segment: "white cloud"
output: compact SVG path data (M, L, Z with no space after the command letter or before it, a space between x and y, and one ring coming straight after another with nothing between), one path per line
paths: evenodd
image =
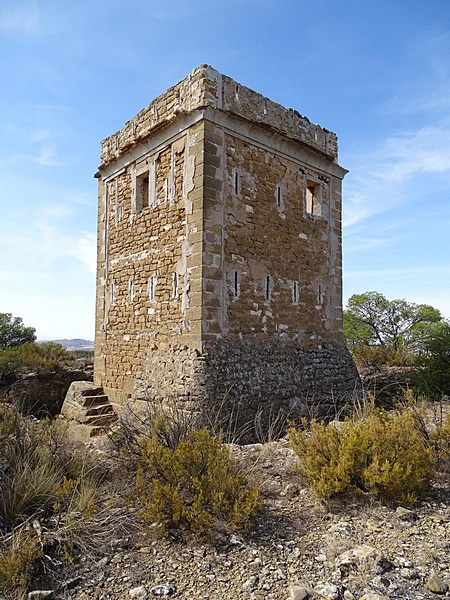
M95 275L96 271L96 258L97 246L96 248L97 238L95 232L85 232L72 249L71 253L76 259L85 264L91 273Z
M4 2L0 9L0 29L14 32L31 34L38 28L40 21L39 11L37 5L34 1L22 3L16 1L14 2Z
M346 181L345 192L344 226L354 225L371 216L390 210L414 195L414 177L421 175L436 176L450 172L450 126L447 121L443 123L421 128L415 131L404 132L386 139L375 152L363 157L356 157L351 161L356 163Z

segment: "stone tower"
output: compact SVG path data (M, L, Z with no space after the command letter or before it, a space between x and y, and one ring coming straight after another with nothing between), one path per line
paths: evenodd
M358 384L357 372L342 342L341 185L346 170L338 165L336 135L314 124L294 110L286 109L205 65L201 65L186 78L150 103L119 131L102 141L101 164L98 171L99 199L95 361L95 385L102 386L115 406L133 399L175 398L204 406L225 400L248 414L265 405L301 406L309 401L325 407L349 395Z

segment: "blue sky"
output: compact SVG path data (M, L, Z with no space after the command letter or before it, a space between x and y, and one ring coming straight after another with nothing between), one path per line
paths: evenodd
M431 304L450 318L450 0L380 0L371 3L354 0L90 0L0 0L0 312L11 312L36 328L39 339L94 337L95 255L97 200L95 172L99 163L100 141L120 128L155 97L185 77L196 66L205 62L223 73L337 133L339 140L339 163L350 171L344 181L344 300L355 293L376 290L388 297Z

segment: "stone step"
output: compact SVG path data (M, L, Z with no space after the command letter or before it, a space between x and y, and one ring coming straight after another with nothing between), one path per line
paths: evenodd
M88 382L73 382L66 396L61 413L69 420L69 427L73 438L78 440L85 441L92 437L106 434L110 428L119 421L109 400L102 387L94 387Z
M91 396L104 395L104 392L103 387L94 388L90 387L90 388L83 390L81 390L80 395L85 396Z
M84 424L91 426L97 426L106 427L116 422L118 418L113 414L109 414L107 415L101 415L87 416L84 421Z
M89 430L89 436L90 438L99 436L105 434L105 427L103 426L99 426L96 425L92 426L86 426Z
M109 405L109 401L108 396L103 393L104 394L95 395L83 396L83 401L81 405L87 408L99 405L108 403Z
M86 411L86 416L107 415L109 415L114 416L114 412L110 403L108 402L109 403L105 403L89 407Z

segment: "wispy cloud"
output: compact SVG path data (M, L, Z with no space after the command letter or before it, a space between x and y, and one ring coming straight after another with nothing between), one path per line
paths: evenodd
M96 254L97 250L96 245L97 238L95 232L84 232L82 236L71 249L71 254L78 260L86 266L91 273L95 275L96 271Z
M21 147L25 147L31 151L23 152L12 152L8 160L15 163L29 162L48 167L61 167L67 164L61 157L58 152L58 148L62 135L59 131L49 128L47 129L37 129L28 134L18 131L17 134Z
M45 273L58 272L61 264L67 263L67 259L76 259L82 271L91 275L95 274L96 268L96 232L69 226L67 225L79 218L79 209L73 204L61 202L47 205L30 213L22 222L20 231L3 232L0 241L0 249L3 256L6 260L0 265L0 281L23 278L23 273L27 272L35 280Z
M450 172L450 122L443 122L421 128L415 131L409 131L387 138L376 151L365 156L353 158L355 165L346 183L345 192L346 209L344 215L344 226L348 227L376 214L385 212L402 203L414 193L414 178L421 175L436 176Z
M40 23L40 16L36 1L22 2L4 0L0 8L0 30L21 33L31 34L37 29Z

